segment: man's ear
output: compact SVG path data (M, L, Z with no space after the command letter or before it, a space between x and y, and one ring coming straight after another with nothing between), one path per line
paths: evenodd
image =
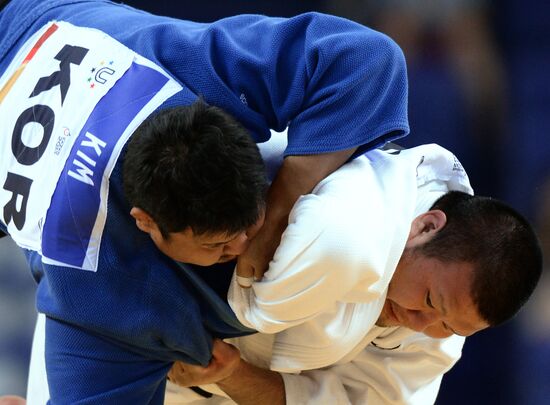
M157 226L154 220L150 216L149 214L140 208L136 207L133 207L130 212L130 215L134 218L136 222L136 226L142 231L149 234L152 230L156 229Z
M442 210L430 210L420 215L413 220L406 247L408 248L418 246L423 244L429 240L446 225L447 220L446 215Z

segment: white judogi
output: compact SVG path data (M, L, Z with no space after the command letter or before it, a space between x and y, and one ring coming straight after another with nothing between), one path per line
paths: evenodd
M434 339L402 327L382 328L375 325L385 300L387 288L407 240L411 222L418 215L428 210L438 197L451 189L472 193L466 173L453 154L436 145L426 145L394 154L379 150L372 151L347 164L324 180L308 195L301 197L291 212L287 230L264 278L249 289L240 288L234 279L229 294L229 300L241 323L265 333L238 339L232 342L240 348L243 358L256 365L283 373L287 404L429 404L435 401L442 376L459 359L464 338L455 336L444 339ZM206 400L188 390L175 388L169 385L167 403L172 404ZM213 397L210 403L228 403L220 397ZM207 386L206 390L225 395L214 386ZM180 391L179 397L172 395L172 391Z

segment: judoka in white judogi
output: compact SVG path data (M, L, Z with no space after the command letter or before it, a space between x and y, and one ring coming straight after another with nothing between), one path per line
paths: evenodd
M243 358L253 364L283 373L287 404L428 404L434 402L444 373L459 359L464 338L456 335L443 339L435 339L403 327L380 327L375 324L383 307L389 283L405 246L412 220L418 215L429 210L432 204L448 190L457 190L473 194L465 171L452 153L436 145L425 145L408 150L396 151L374 150L347 164L324 180L308 195L301 197L294 207L280 245L263 279L248 290L239 287L234 278L229 294L230 304L242 323L263 333L231 340L240 350ZM202 387L216 395L208 400L189 390L169 384L166 403L234 403L214 385Z

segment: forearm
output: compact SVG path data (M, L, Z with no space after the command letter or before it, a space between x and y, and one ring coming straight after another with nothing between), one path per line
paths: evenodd
M269 370L261 369L241 360L239 366L231 376L219 382L218 386L235 401L238 405L254 405L258 404L273 405L283 405L286 403L285 396L285 390L283 380L280 374Z
M298 198L302 195L308 194L320 181L333 172L346 162L357 148L353 148L325 154L290 156L286 157L273 182L268 193L264 224L252 240L246 252L238 258L237 275L247 278L253 276L257 279L261 279L280 242L282 234L286 228L289 214Z
M289 156L285 158L281 167L275 179L270 188L268 196L266 216L264 226L264 230L270 233L275 233L280 236L285 229L290 211L298 198L302 195L310 193L313 188L323 179L337 169L348 160L355 150L355 148L325 154L294 156Z
M284 160L282 165L272 185L268 197L268 207L273 205L273 215L288 214L297 199L301 195L308 194L320 181L333 172L346 162L357 148L348 149L329 153L310 155L305 155L287 156Z

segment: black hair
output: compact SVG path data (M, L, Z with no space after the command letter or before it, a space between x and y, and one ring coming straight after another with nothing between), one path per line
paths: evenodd
M164 238L168 238L169 233L178 232L190 227L195 234L225 233L229 235L242 231L257 221L265 205L265 196L268 185L263 162L257 146L246 129L227 113L199 99L191 105L165 109L144 121L130 138L124 157L123 175L125 195L131 206L138 207L148 213L156 223Z
M525 218L512 208L502 202L488 197L472 196L462 192L452 191L439 198L431 208L443 211L448 219L445 226L429 241L420 248L422 254L447 262L467 262L475 265L471 287L472 298L481 317L493 327L513 317L528 299L539 281L542 270L542 251L537 237L532 227Z

